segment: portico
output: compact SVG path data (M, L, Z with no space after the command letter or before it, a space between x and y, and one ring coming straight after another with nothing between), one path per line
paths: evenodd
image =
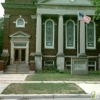
M11 53L10 58L11 56L10 60L11 58L10 64L16 64L16 62L21 63L23 63L27 65L29 64L29 41L30 35L27 34L21 31L18 31L14 33L9 36L11 39L11 51L10 55Z

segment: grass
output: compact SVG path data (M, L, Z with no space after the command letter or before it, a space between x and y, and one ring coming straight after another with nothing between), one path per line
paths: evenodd
M79 87L75 84L69 83L71 84L65 83L54 83L56 84L50 83L24 83L22 84L18 83L14 83L10 85L1 93L4 94L85 94L85 92Z
M60 73L46 73L40 72L36 73L33 75L28 75L28 78L27 76L26 81L100 81L100 71L93 71L95 72L91 71L90 71L88 75L72 75L68 72Z

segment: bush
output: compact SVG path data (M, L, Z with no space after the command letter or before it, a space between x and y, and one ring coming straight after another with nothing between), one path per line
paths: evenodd
M53 65L49 66L44 66L43 69L44 72L58 72L57 66L55 65L51 66Z
M100 75L100 71L89 71L89 74L92 75Z

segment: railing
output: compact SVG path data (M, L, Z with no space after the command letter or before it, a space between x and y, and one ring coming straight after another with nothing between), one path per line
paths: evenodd
M16 74L18 71L19 61L16 61Z
M4 72L7 68L7 64L9 59L8 58L5 62L4 68Z

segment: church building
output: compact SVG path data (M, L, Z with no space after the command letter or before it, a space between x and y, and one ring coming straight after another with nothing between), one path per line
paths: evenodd
M68 69L68 71L71 67L71 58L73 57L77 57L81 55L86 56L88 59L88 70L93 70L95 71L100 69L100 44L98 41L98 39L100 35L100 20L92 20L95 12L95 8L92 4L90 0L38 0L5 0L5 3L2 3L5 12L4 17L4 36L3 51L2 55L4 54L9 55L9 64L11 65L16 64L16 60L20 63L24 63L29 66L30 62L31 61L35 61L35 69L38 70L42 70L44 66L57 66L57 69L62 70ZM88 24L83 21L79 20L79 13L82 13L84 18L85 15L90 17L92 19L91 20Z

